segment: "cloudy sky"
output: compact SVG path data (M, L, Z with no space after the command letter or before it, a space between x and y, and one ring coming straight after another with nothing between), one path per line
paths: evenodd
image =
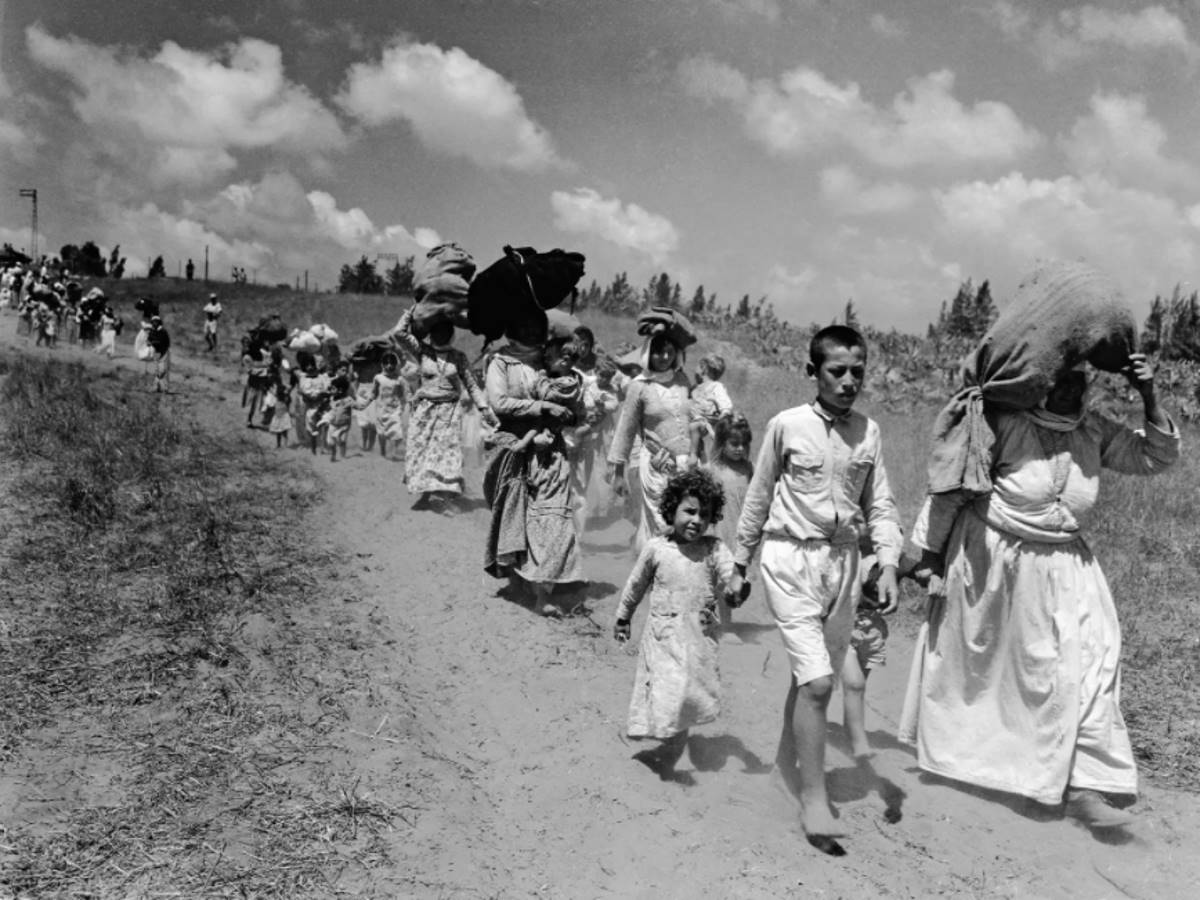
M828 320L850 299L871 323L921 332L963 278L990 279L1001 304L1038 258L1086 258L1113 273L1141 312L1154 294L1200 280L1200 0L1137 3L1004 0L293 0L0 0L0 240L29 245L29 207L17 190L39 189L42 248L94 240L106 251L119 242L134 275L161 253L171 274L188 256L201 263L207 245L215 276L238 264L261 281L333 283L340 264L380 253L417 254L440 240L456 240L486 265L509 243L584 251L590 279L606 284L621 270L641 285L657 270L734 302L744 293L769 297L781 315L802 323Z

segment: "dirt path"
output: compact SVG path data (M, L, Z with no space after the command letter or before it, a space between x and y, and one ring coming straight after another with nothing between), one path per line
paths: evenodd
M890 664L873 675L868 689L868 727L877 748L880 782L865 784L836 743L829 757L834 799L850 832L845 859L826 858L805 844L792 801L758 764L772 758L787 675L784 657L759 595L737 614L736 639L724 641L720 654L727 713L700 732L682 766L695 774L694 786L665 783L630 758L636 748L622 737L637 640L624 649L607 633L617 594L630 565L628 527L620 523L586 538L590 615L548 622L496 594L500 584L482 574L479 562L488 515L481 502L454 518L411 510L398 463L352 452L345 461L311 460L330 486L325 519L356 565L342 600L360 603L372 675L349 708L343 749L361 777L360 793L401 811L376 869L354 875L346 888L354 895L422 897L693 898L862 897L1193 898L1200 877L1200 797L1146 787L1129 840L1105 844L1061 818L1036 815L919 775L912 752L894 742L915 617L899 623L889 647ZM238 389L232 372L198 360L177 359L177 394L165 400L215 422L238 416ZM903 819L885 823L881 783ZM469 471L470 494L478 499L479 470Z

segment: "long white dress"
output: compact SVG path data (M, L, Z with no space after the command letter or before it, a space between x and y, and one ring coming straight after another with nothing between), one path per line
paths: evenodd
M900 727L900 739L916 746L921 769L956 780L1025 796L1050 805L1061 802L1067 785L1119 794L1136 794L1137 772L1119 703L1121 639L1115 608L1106 579L1080 532L1080 524L1095 504L1101 467L1127 474L1155 475L1179 456L1179 433L1148 426L1139 432L1091 412L1073 430L1057 431L1038 426L1030 413L1005 413L996 418L992 493L968 503L949 494L927 500L912 534L914 545L937 551L946 548L945 598L933 603L917 645Z

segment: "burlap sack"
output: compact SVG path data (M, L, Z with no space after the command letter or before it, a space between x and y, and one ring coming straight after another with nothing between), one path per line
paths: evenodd
M1033 408L1046 396L1061 371L1085 361L1106 371L1117 371L1127 366L1136 345L1136 324L1127 302L1113 280L1085 263L1060 261L1043 264L1022 282L1012 303L1002 313L963 365L964 388L950 400L935 420L929 471L929 490L932 494L961 490L975 495L991 492L991 452L996 438L986 420L986 410L1019 410Z

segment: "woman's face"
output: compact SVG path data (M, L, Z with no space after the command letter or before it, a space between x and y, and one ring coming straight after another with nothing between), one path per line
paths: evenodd
M1061 415L1073 415L1078 413L1082 410L1083 398L1088 385L1087 377L1084 371L1072 369L1061 373L1047 395L1044 406L1049 412Z
M655 338L651 345L649 359L651 371L658 372L670 371L674 366L678 353L677 349L670 341L663 338Z

